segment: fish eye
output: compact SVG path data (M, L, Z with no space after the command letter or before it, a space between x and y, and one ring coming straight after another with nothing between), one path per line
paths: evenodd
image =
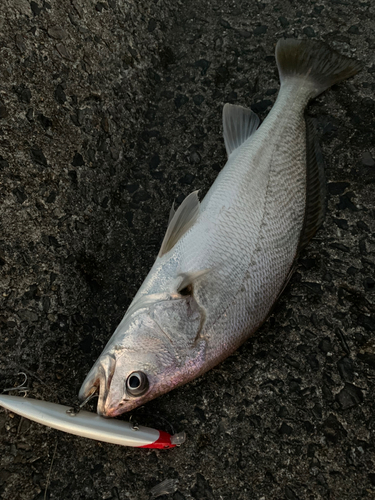
M129 394L133 396L140 396L144 394L149 388L149 384L147 376L143 372L139 371L138 372L134 372L129 375L126 381L126 389Z

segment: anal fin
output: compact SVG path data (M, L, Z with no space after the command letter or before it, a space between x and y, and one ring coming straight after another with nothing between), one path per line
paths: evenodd
M305 247L310 240L315 234L324 220L326 203L326 186L324 170L324 162L320 147L317 139L314 120L310 117L305 116L306 130L306 204L304 225L301 234L299 245L299 249Z

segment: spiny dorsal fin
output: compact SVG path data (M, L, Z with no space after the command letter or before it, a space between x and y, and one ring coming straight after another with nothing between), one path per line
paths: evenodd
M173 202L170 210L168 224L169 225L174 216L176 212L175 207L175 202Z
M195 191L187 196L174 214L169 224L159 252L159 257L161 257L173 248L178 241L193 225L197 219L199 214L200 204L198 197L198 191Z
M326 196L326 187L324 169L324 162L320 147L316 136L314 119L305 116L306 128L306 166L307 170L306 175L306 204L304 225L301 234L299 246L302 249L316 233L324 219L325 214Z
M257 128L260 122L258 116L250 109L235 105L229 104L228 103L224 105L223 112L223 132L225 145L228 156L246 140Z

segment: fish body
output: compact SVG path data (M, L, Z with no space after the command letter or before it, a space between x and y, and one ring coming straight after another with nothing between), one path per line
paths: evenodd
M333 84L356 73L359 68L358 63L331 51L321 44L294 40L283 40L278 43L276 53L281 82L281 88L275 104L262 125L258 128L259 120L253 112L240 106L225 105L223 112L224 138L229 160L200 204L196 191L188 196L171 218L159 255L120 324L85 380L79 393L82 400L95 386L99 388L98 412L105 416L116 416L199 376L227 357L263 323L288 280L299 251L313 235L323 220L324 210L324 172L311 121L305 119L304 110L309 100Z

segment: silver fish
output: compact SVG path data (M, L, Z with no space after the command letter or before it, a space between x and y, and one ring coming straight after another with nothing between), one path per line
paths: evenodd
M158 256L152 268L119 325L83 383L78 396L83 400L96 386L99 391L98 414L110 417L126 412L201 375L231 354L264 322L291 275L298 254L315 233L324 218L324 172L312 122L303 116L307 102L332 85L353 75L361 68L358 62L338 54L319 42L288 39L279 41L275 50L281 86L275 105L259 128L259 118L250 110L240 106L225 104L223 111L224 140L229 160L200 204L197 191L189 195L172 216Z

